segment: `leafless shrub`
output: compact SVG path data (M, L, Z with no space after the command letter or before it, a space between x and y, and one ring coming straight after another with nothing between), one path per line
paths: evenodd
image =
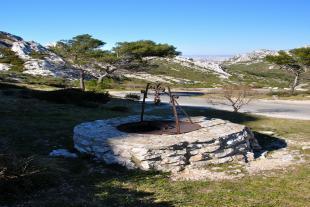
M238 112L242 107L248 104L255 98L256 92L250 87L246 85L236 85L231 84L223 86L219 93L211 95L208 99L208 102L215 105L219 105L218 104L230 106L232 107L234 112Z
M5 193L10 191L13 192L25 187L32 183L32 181L33 177L34 177L41 172L34 164L34 158L32 157L22 158L18 158L16 155L12 154L0 154L0 193ZM7 192L1 192L5 190Z

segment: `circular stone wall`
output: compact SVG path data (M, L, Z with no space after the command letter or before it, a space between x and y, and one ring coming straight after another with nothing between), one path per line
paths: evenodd
M137 168L144 170L151 170L149 169L164 171L180 171L187 167L197 168L212 164L217 164L235 161L247 161L253 158L252 149L260 148L252 132L245 126L218 119L212 119L208 120L203 117L192 117L193 121L201 127L196 130L181 134L158 134L146 133L142 134L134 133L127 133L118 129L120 125L139 121L140 116L129 116L104 120L100 120L79 124L74 129L74 146L79 152L93 155L98 159L103 161L108 164L119 164L125 166L130 169ZM144 121L153 121L160 120L160 117L150 116L146 116Z

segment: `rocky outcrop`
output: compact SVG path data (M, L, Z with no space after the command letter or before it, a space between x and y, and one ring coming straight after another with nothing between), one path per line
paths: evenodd
M227 78L231 75L225 71L224 70L222 67L220 62L216 61L212 61L205 59L195 59L183 57L177 56L179 57L174 58L173 61L174 62L178 63L184 66L191 67L195 68L195 69L204 71L205 70L211 71L217 74L222 78Z
M33 41L25 41L20 37L4 32L0 32L0 47L8 48L15 52L18 57L24 61L24 73L34 75L60 77L72 79L78 77L78 71L74 70L73 67L69 67L63 59L40 44ZM41 57L32 57L34 52L41 55ZM4 66L1 67L4 68Z
M168 172L173 172L182 171L185 167L196 168L200 168L208 165L231 162L246 162L254 158L252 150L259 147L257 142L252 133L247 127L218 119L214 119L208 120L202 117L197 118L193 118L194 122L199 123L202 128L198 130L183 134L169 135L139 134L121 132L116 127L120 124L139 121L139 116L131 116L124 118L117 118L105 120L99 120L78 125L74 129L74 145L76 149L82 153L90 154L94 156L99 160L103 161L108 164L119 164L125 166L130 169L138 168L144 170L156 170ZM149 116L144 119L149 120L161 119L158 117L153 117Z
M156 82L172 84L174 83L181 84L190 84L201 83L198 81L193 81L188 79L180 78L176 78L171 76L163 75L154 75L144 72L139 72L133 73L129 71L127 71L123 73L123 77L124 76L128 78L134 78L139 79L146 80L149 82Z
M252 52L243 54L240 54L233 57L228 60L227 63L233 64L240 63L246 63L248 62L255 63L263 61L264 58L268 55L277 55L278 53L277 51L262 49L260 50L256 50Z
M11 66L10 64L2 63L0 63L0 71L6 71L10 70Z

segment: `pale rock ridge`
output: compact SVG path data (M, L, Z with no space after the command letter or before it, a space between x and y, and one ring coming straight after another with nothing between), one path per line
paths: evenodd
M268 55L277 55L278 53L277 51L271 50L262 49L260 50L256 50L252 52L243 54L240 54L233 57L228 60L227 59L227 63L232 64L240 63L244 63L248 62L255 63L263 61L264 58Z
M208 70L213 72L217 74L221 77L223 78L227 78L232 75L228 74L230 73L225 72L220 63L216 61L205 60L199 59L194 59L178 56L173 59L173 61L182 64L180 65L189 66L187 67L193 66L198 70L205 71L203 70Z
M20 37L4 32L0 32L0 46L4 47L9 48L17 54L19 58L25 61L24 66L25 71L23 73L34 75L48 76L61 77L73 79L78 77L78 72L71 67L67 67L66 63L63 59L40 44L33 41L25 41ZM41 59L31 57L32 52L37 52L44 55ZM4 68L4 66L1 67Z
M0 63L0 71L6 71L10 70L11 66L10 64L2 63Z

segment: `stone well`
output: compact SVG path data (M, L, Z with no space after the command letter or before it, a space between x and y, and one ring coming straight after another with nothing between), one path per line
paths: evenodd
M258 143L253 134L247 127L219 119L211 119L209 120L204 117L192 117L193 121L202 127L197 130L188 133L168 135L128 133L120 131L116 128L121 124L139 121L139 116L130 116L128 117L116 118L104 120L100 120L79 124L74 129L74 146L78 151L92 155L108 164L119 164L131 169L138 168L144 170L156 170L168 172L175 172L183 170L186 167L198 168L213 164L218 164L230 162L246 162L254 158L252 150L259 147ZM160 120L160 117L149 116L145 116L145 120Z

